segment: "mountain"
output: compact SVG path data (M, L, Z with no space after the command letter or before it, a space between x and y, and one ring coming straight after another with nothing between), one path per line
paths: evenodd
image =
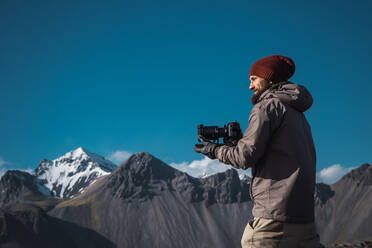
M109 248L114 248L115 246L112 242L108 240L101 235L93 231L75 224L71 223L49 216L43 209L32 206L18 205L10 211L6 211L0 210L0 247L25 248L25 247L30 248L48 247L63 248L67 247L76 248L93 247L100 248L104 247Z
M60 157L54 160L42 159L35 171L35 176L39 179L41 184L49 190L53 196L61 198L70 198L80 193L89 185L102 176L107 175L113 171L117 166L110 161L101 156L90 152L81 147L73 151L71 151Z
M55 242L60 242L62 247L149 247L195 247L240 247L240 239L247 222L251 218L252 202L249 195L250 178L239 175L236 170L232 169L203 178L195 178L168 165L146 152L136 153L118 167L102 157L79 148L53 161L43 159L35 171L35 175L20 171L8 171L0 180L0 247L53 247ZM370 239L372 235L369 225L372 221L372 165L365 164L351 171L336 183L331 185L321 183L316 185L315 200L316 224L322 242L330 245L336 243ZM331 247L341 247L335 244Z
M331 185L318 185L318 195L315 208L317 229L321 236L321 241L327 244L341 242L348 242L356 240L364 240L372 237L372 232L370 226L372 219L372 164L364 164L359 167L349 172L338 181Z
M50 191L46 187L42 185L39 179L32 175L26 172L14 170L9 170L1 177L0 182L0 208L6 209L7 208L18 203L32 203L47 210L48 209L60 201L50 196Z
M315 198L315 205L322 207L330 198L334 196L335 193L328 184L322 183L317 183L319 184L316 184L314 200Z
M52 216L94 230L115 243L119 247L148 247L150 243L152 247L240 247L240 239L247 222L251 217L252 202L249 197L249 185L240 182L237 172L233 169L202 179L192 177L169 166L146 152L141 152L133 155L124 163L109 175L100 178L80 195L62 202L48 213Z

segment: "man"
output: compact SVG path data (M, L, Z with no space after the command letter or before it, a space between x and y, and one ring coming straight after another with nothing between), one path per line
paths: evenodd
M217 159L236 168L245 169L252 168L252 178L250 190L253 207L253 214L254 220L249 221L244 231L241 243L243 248L254 247L284 247L288 248L297 247L323 247L319 242L319 237L315 230L314 219L314 198L316 167L316 156L310 127L303 113L311 107L313 100L311 95L305 87L288 82L289 78L294 74L295 66L293 60L287 57L278 55L273 55L261 59L255 62L250 69L250 85L249 89L253 91L252 102L254 106L249 117L249 126L235 147L219 146L204 139L204 137L199 137L203 144L195 147L195 151L204 154L212 159Z

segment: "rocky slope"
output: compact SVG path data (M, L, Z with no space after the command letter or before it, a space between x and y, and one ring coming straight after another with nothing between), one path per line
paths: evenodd
M370 227L372 220L372 165L368 164L364 164L358 168L351 171L336 183L331 185L321 185L319 192L320 197L316 207L316 219L317 227L321 236L321 241L327 244L342 242L348 242L356 240L362 240L372 238L372 231Z
M28 248L53 247L57 248L74 247L74 248L81 247L114 248L115 246L112 242L108 240L101 235L93 231L75 224L71 223L49 216L40 208L31 206L22 205L18 205L10 211L6 211L0 210L0 247L23 248Z
M13 170L9 170L1 177L0 182L0 208L6 209L18 203L31 203L45 209L49 209L60 201L50 196L50 191L46 187L42 185L39 179L32 175L26 172Z
M371 248L372 246L372 240L360 240L362 241L357 241L341 243L338 243L327 246L327 248Z

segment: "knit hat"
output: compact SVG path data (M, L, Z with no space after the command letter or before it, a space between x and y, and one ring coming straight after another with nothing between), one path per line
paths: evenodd
M294 74L295 70L295 65L293 60L288 57L283 56L279 55L272 55L261 59L255 62L250 69L249 75L255 75L266 79L275 83L286 81Z

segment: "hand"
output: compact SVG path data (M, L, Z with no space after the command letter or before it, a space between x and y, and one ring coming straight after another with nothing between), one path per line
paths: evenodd
M216 159L215 154L215 149L220 145L218 145L207 140L202 136L200 135L199 134L198 139L203 143L201 144L195 144L195 146L194 150L199 153L201 153L203 154L211 159Z

